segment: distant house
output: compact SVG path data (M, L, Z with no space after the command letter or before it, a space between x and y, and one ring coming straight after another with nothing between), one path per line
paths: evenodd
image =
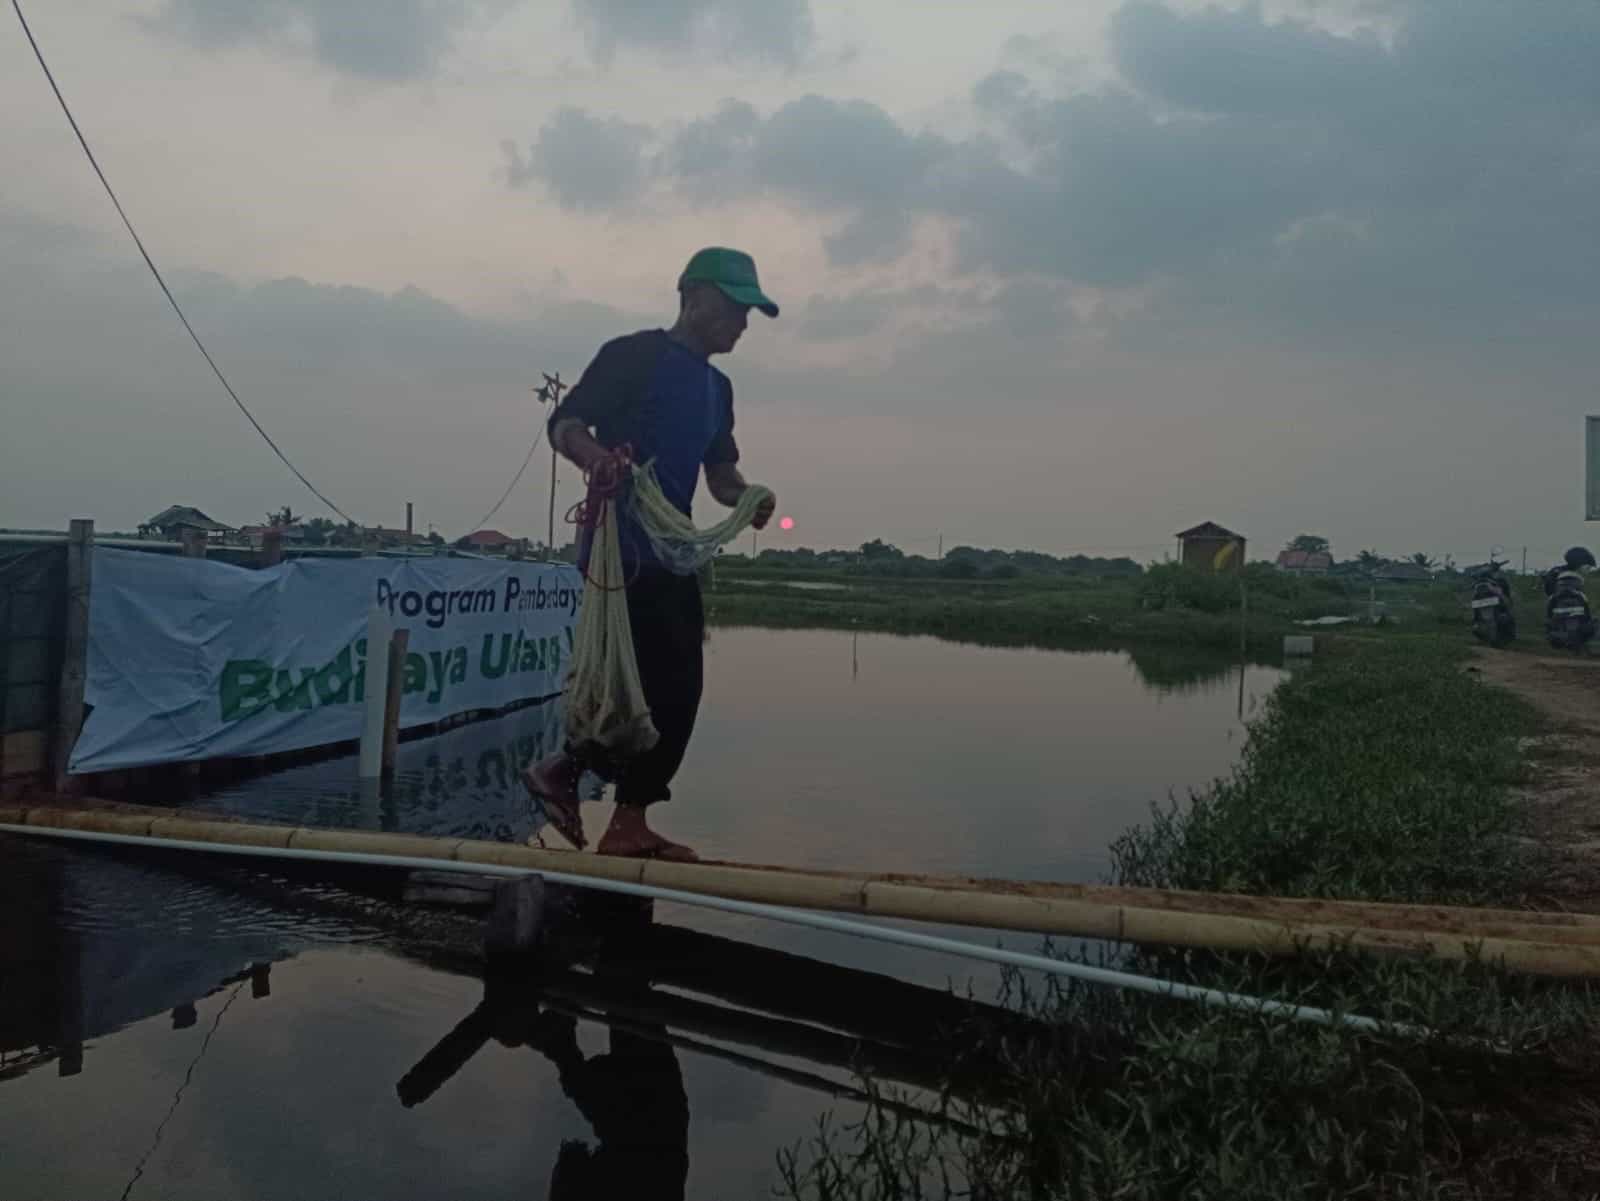
M1213 522L1208 521L1177 534L1180 558L1183 565L1206 571L1236 572L1244 564L1246 549L1245 537ZM1229 546L1237 547L1220 567L1217 563L1218 555Z
M527 539L514 538L498 530L486 529L476 531L458 540L455 545L459 549L490 553L526 552L529 544Z
M259 549L263 544L268 533L275 529L279 531L284 545L304 545L306 537L306 531L299 525L292 524L287 526L252 525L241 527L238 532L239 536L246 541L249 546Z
M381 527L366 527L363 531L365 539L381 548L413 548L424 547L430 544L427 536L400 529Z
M232 528L216 521L198 509L188 506L173 505L157 514L139 526L140 535L159 534L162 538L172 541L179 541L186 530L197 530L203 532L209 541L219 541L234 532Z
M1332 570L1334 563L1331 553L1324 551L1310 551L1287 549L1277 555L1276 565L1279 570L1291 575L1304 576L1325 576Z

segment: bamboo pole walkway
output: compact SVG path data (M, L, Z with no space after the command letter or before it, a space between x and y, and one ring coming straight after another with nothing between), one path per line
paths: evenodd
M219 818L199 818L180 810L95 803L0 808L0 827L23 833L74 830L136 837L157 848L164 840L339 853L394 855L459 864L481 864L577 875L801 909L1163 946L1290 955L1317 949L1346 947L1379 955L1495 963L1509 971L1551 977L1600 977L1600 915L1267 897L1104 886L817 870L721 862L677 863L544 849L508 843L363 831L256 824Z

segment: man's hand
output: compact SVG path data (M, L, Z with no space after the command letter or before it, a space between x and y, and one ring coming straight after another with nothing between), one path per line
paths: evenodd
M770 520L776 508L775 496L770 495L757 507L752 524L756 530L764 529Z
M749 486L736 465L732 463L720 463L706 469L707 488L718 502L730 508L737 506L741 498ZM765 527L773 515L776 505L775 497L769 497L758 507L753 522L754 527L759 530Z
M586 472L612 457L613 452L595 439L579 418L567 417L557 422L552 432L551 440L556 450Z

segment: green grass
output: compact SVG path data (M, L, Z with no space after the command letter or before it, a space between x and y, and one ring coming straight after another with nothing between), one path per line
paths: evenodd
M1423 1026L1431 1037L1377 1037L1070 984L1031 993L1015 978L1013 1002L1043 1022L1028 1042L1000 1048L1010 1067L984 1096L945 1104L981 1134L960 1136L872 1108L854 1126L828 1126L780 1158L784 1195L832 1201L924 1197L1273 1201L1283 1198L1560 1198L1600 1194L1589 1151L1598 1139L1595 998L1586 986L1507 976L1486 964L1383 960L1330 951L1292 959L1153 950L1130 953L1129 965L1151 974ZM1520 816L1510 790L1524 769L1517 743L1536 723L1522 703L1461 673L1459 641L1432 637L1358 644L1282 684L1253 728L1237 772L1126 834L1113 848L1114 879L1121 883L1353 898L1516 904L1538 869L1516 842Z
M1465 677L1457 668L1459 653L1430 639L1374 647L1363 653L1334 658L1276 692L1255 724L1235 774L1126 835L1112 847L1118 878L1125 883L1158 887L1287 895L1486 904L1514 901L1526 871L1513 840L1519 815L1507 800L1508 788L1524 771L1516 739L1536 728L1534 713L1519 699Z
M1383 584L1374 593L1360 580L1291 578L1258 564L1244 572L1247 601L1241 623L1239 580L1163 563L1135 577L1041 576L975 580L876 577L854 572L814 570L799 572L736 564L718 566L706 594L709 620L720 625L852 629L899 634L924 634L991 645L1027 645L1058 649L1123 648L1157 645L1237 649L1242 629L1250 651L1277 654L1284 634L1303 631L1296 621L1328 616L1368 617L1374 597L1390 627L1412 633L1454 629L1466 632L1465 584L1460 580L1423 586ZM1524 581L1527 598L1519 601L1529 636L1538 634L1532 623L1540 604L1536 581ZM831 584L827 590L795 588L794 584Z
M991 645L1025 645L1065 649L1126 646L1135 643L1236 649L1241 636L1237 607L1200 608L1174 602L1154 603L1140 592L1138 581L1079 579L1031 579L970 581L839 578L840 591L804 591L790 587L792 581L762 573L718 571L714 588L707 592L708 617L715 625L850 629L908 635L923 634ZM1294 629L1283 612L1262 604L1246 626L1249 643L1256 650L1278 649L1282 634Z

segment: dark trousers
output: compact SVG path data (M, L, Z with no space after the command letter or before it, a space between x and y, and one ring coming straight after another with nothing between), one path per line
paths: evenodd
M617 784L616 803L641 807L672 798L669 786L683 759L695 724L703 686L704 615L698 579L657 568L644 570L627 586L626 594L632 638L644 695L660 740L648 751L621 762L587 747L571 753L586 767Z

